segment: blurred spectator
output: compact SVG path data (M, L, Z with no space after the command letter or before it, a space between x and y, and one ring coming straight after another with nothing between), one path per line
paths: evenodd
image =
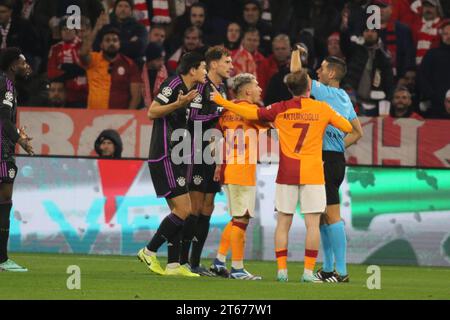
M259 32L256 28L250 27L244 33L243 38L241 43L244 50L248 51L252 56L256 66L256 76L259 83L264 83L264 74L263 67L266 59L263 54L260 53L258 49L260 42L260 36Z
M160 44L150 42L147 47L146 52L146 63L143 68L142 74L143 88L143 92L144 102L146 107L150 106L154 96L157 95L160 86L163 81L168 77L168 73L166 68L164 64L164 51Z
M394 92L394 94L390 109L390 116L396 118L414 118L420 120L424 119L420 115L414 112L414 108L412 99L411 95L409 91L406 87L398 87Z
M90 32L92 29L92 25L90 20L85 16L81 16L80 23L80 29L76 30L77 32L77 36L81 39L83 39L86 32Z
M135 63L127 57L119 53L120 49L120 32L116 29L106 26L100 29L105 22L106 18L106 14L102 14L98 21L96 26L92 32L85 35L80 51L80 59L87 72L89 90L88 101L88 109L135 109L139 106L141 99L141 81L139 71ZM92 44L97 32L99 32L101 52L92 52Z
M20 16L13 16L13 10L14 0L0 0L0 48L3 49L7 47L18 47L26 57L33 71L37 71L44 55L42 49L41 43L35 30L32 24L27 20L22 19Z
M47 68L48 78L52 79L57 77L64 81L67 95L67 103L75 107L85 107L87 100L87 80L85 72L80 66L79 51L81 44L81 39L77 37L75 28L71 30L67 28L67 19L62 19L60 22L61 34L62 41L52 46L50 50L48 64Z
M285 83L285 79L287 75L288 75L290 71L288 66L280 66L279 71L270 78L266 88L266 93L264 97L264 105L269 105L276 102L292 99L292 95L289 91Z
M233 70L233 76L242 73L249 73L255 75L258 79L257 70L257 65L254 56L251 51L256 52L259 45L259 33L254 27L245 31L239 49L232 52Z
M271 53L271 28L270 24L265 21L261 19L262 12L262 8L260 2L256 0L247 0L244 2L242 18L243 18L241 24L244 31L250 28L256 28L259 32L260 40L258 46L261 51L265 56Z
M347 64L348 71L344 81L347 84L356 92L358 102L361 106L360 113L367 116L378 116L379 112L378 107L379 102L383 100L391 101L394 83L392 67L389 57L381 47L378 30L366 29L363 33L363 39L358 39L352 38L353 41L350 42L344 47L349 48Z
M134 3L133 0L116 0L113 11L110 16L110 23L107 27L112 27L119 30L121 47L120 52L124 55L134 60L135 63L139 66L143 65L144 60L143 58L148 39L148 35L145 27L136 20L133 16ZM97 51L100 47L101 38L97 37L94 44L94 49Z
M442 42L438 48L431 49L426 53L420 66L418 75L421 98L420 109L427 117L437 118L441 118L445 115L444 100L446 93L450 87L450 20L445 20L440 29L440 31Z
M122 157L123 145L122 139L117 131L112 129L108 129L103 131L102 131L95 141L94 147L96 152L100 158L104 158L119 159Z
M410 29L409 27L399 22L392 19L392 0L373 0L372 3L379 6L381 9L381 28L380 37L382 41L383 48L390 54L394 72L394 76L398 77L402 77L408 68L415 66L415 49Z
M60 108L67 107L66 102L66 91L65 84L63 81L55 80L51 80L49 84L48 91L48 99L46 105L48 107L56 107Z
M445 99L444 106L445 104L445 116L444 118L450 119L450 89L449 89L446 94Z
M326 41L328 36L335 31L339 30L339 13L335 6L337 6L336 1L331 2L324 0L312 0L309 10L305 8L304 10L308 10L308 15L307 19L299 21L299 28L296 30L307 30L313 35L315 44L314 45L317 57L321 57L325 56L327 44ZM299 5L304 4L300 0Z
M398 80L396 88L402 87L406 87L409 91L410 92L415 109L418 108L419 102L419 96L417 93L418 90L417 87L416 79L417 73L415 68L410 68L412 69L407 70L404 76Z
M340 15L341 20L339 29L341 32L345 32L351 35L361 35L365 28L367 17L367 7L371 4L371 0L350 0L344 7Z
M224 46L233 53L234 52L239 49L242 37L242 31L241 27L238 23L234 22L231 22L228 24L226 36L224 43Z
M416 49L416 64L419 66L423 58L423 57L429 49L439 46L439 42L440 38L438 32L438 28L441 21L438 10L438 0L422 0L422 15L421 19L417 19L412 27L413 37Z
M290 40L288 36L284 34L280 34L273 38L272 45L272 50L273 54L266 59L264 59L260 66L256 66L262 70L258 73L260 74L259 85L262 90L262 97L265 97L267 85L272 76L279 71L280 67L290 65L291 47Z
M185 13L185 14L177 18L174 27L174 34L170 37L169 42L173 53L174 49L180 46L183 40L184 31L188 28L193 26L199 28L202 32L202 42L206 45L211 46L220 43L223 35L216 31L213 27L207 13L205 5L202 3L194 3Z
M60 19L68 14L67 10L70 6L75 5L79 7L81 12L81 15L89 18L91 24L94 25L101 12L105 10L100 0L60 0L56 1L52 0L38 0L35 6L36 10L40 6L40 15L43 15L45 11L45 16L49 17L51 18L46 20L51 30L53 40L60 41L59 25ZM44 18L42 16L40 19Z
M158 43L162 46L164 45L166 38L166 32L165 28L161 25L157 24L153 24L150 29L148 39L149 42Z
M327 42L327 56L335 56L341 59L346 60L346 58L341 49L340 38L340 33L336 32L334 32L328 37Z
M176 50L173 54L168 60L167 64L168 70L171 74L174 74L178 65L179 60L184 53L196 50L200 50L203 46L202 39L202 31L198 27L192 26L185 30L184 34L183 43L181 47Z

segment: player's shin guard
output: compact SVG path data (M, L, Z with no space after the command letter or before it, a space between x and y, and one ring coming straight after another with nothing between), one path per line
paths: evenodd
M246 229L248 225L241 222L233 221L233 224L231 232L231 238L230 243L231 241L232 261L232 268L236 269L240 269L244 268L243 263L245 247Z
M329 272L333 272L334 268L334 261L333 250L331 241L328 229L328 225L325 225L325 224L320 226L321 241L323 250L323 268L322 266L323 271L329 273Z
M157 231L147 246L147 249L152 252L156 252L162 245L162 244L170 239L179 232L182 228L184 221L173 213L171 213L164 218L159 227Z
M8 260L7 249L9 236L10 224L10 213L12 206L12 201L0 203L0 264Z
M181 234L181 238L180 263L181 265L185 264L189 262L189 252L196 227L198 219L198 217L192 214L185 220Z
M330 225L328 225L328 230L330 237L332 247L336 263L336 270L339 275L343 276L347 276L346 257L346 251L347 243L345 231L345 226L342 220L338 222Z
M202 214L200 214L198 219L197 226L194 236L194 240L192 244L190 263L192 267L198 267L200 264L201 254L209 232L210 222L211 216L207 216Z

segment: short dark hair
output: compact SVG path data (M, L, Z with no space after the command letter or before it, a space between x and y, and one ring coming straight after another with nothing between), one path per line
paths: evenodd
M192 68L196 69L202 64L200 63L205 61L203 55L198 52L194 51L190 52L188 52L183 55L180 60L179 64L177 68L177 73L183 75L187 75Z
M114 34L118 36L120 40L120 30L116 28L109 25L107 25L100 29L99 34L99 38L101 43L103 41L105 36L109 34Z
M213 60L214 61L220 60L223 56L229 57L231 55L230 54L229 50L222 46L216 46L210 47L205 54L205 61L208 68L210 64Z
M0 0L0 6L4 6L8 8L9 9L13 9L14 7L14 1L12 0Z
M165 31L166 30L164 26L164 25L156 23L154 24L152 24L150 28L150 32L151 31L154 29L161 29Z
M10 68L13 63L19 59L22 54L21 50L19 48L15 47L10 47L2 50L1 49L0 56L0 70L4 72L5 72Z
M199 2L197 2L193 4L192 5L190 8L189 14L191 12L193 8L197 7L199 8L203 8L203 9L205 13L206 16L206 11L207 11L206 7L203 3Z
M301 69L300 71L292 73L289 73L286 78L286 84L290 92L295 96L300 96L306 93L309 85L308 74L306 70L307 69Z
M243 36L248 33L258 33L259 36L260 34L260 33L258 29L254 27L248 27L248 28L244 30L243 35Z
M407 92L407 93L411 99L411 93L409 89L405 86L398 86L396 89L395 87L394 94L398 92Z
M198 32L200 38L202 39L203 37L203 33L201 29L195 26L191 26L189 27L185 30L183 38L188 34L192 33L193 32Z
M345 76L347 72L347 69L346 62L342 59L335 56L329 56L324 60L328 62L328 66L335 71L336 75L336 77L335 75L337 81L341 81Z
M248 0L244 1L242 9L243 8L244 10L247 5L252 4L256 6L260 12L261 14L262 10L262 7L260 2L256 0Z

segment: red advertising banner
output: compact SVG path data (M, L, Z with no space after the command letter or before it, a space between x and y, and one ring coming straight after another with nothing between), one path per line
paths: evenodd
M118 131L123 141L123 150L122 157L147 158L149 149L151 130L151 123L146 114L146 110L124 110L116 111L44 108L38 108L20 107L18 113L18 126L26 126L27 132L33 139L33 147L36 154L45 155L90 156L95 156L94 143L99 134L105 129L114 129ZM24 154L24 150L18 150L20 154Z
M377 165L413 166L428 167L450 167L450 120L430 120L402 119L388 117L384 118L376 118L360 117L365 136L355 145L350 147L346 152L348 164Z
M33 146L36 154L46 155L95 156L94 145L95 140L103 129L116 129L120 134L124 143L123 157L142 158L147 158L151 133L151 121L147 118L146 110L129 110L117 111L41 108L21 107L18 113L18 126L26 126L29 134L33 139ZM364 137L355 145L350 147L346 152L348 164L438 167L450 167L450 120L427 120L383 118L374 118L360 117L364 132Z

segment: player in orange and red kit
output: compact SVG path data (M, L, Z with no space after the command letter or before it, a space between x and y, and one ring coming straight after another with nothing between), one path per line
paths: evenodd
M275 240L276 253L278 265L278 281L287 281L287 256L288 234L297 205L300 200L301 211L304 215L306 227L305 262L302 282L323 282L313 274L320 243L320 216L325 211L326 201L324 174L322 158L322 140L327 125L331 124L345 132L352 132L352 126L349 121L338 114L326 103L310 99L311 82L305 70L289 74L286 79L286 83L293 96L291 100L279 102L264 108L249 108L226 100L218 94L213 95L213 100L227 109L249 120L258 120L270 122L279 130L280 150L280 161L276 183L276 208L278 212Z

